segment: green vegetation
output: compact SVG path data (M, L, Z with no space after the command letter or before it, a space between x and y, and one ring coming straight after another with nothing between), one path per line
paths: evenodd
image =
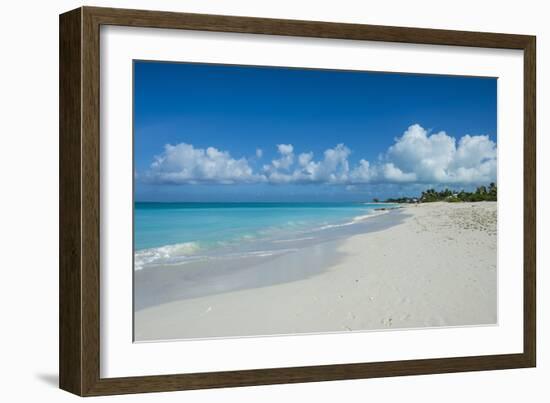
M495 183L490 183L489 186L480 186L473 192L465 192L464 190L458 191L447 189L438 192L434 189L428 189L422 192L420 197L411 197L391 198L386 200L386 202L393 203L420 203L441 201L454 202L467 202L490 201L497 201L497 187Z
M385 203L397 203L401 204L406 203L418 203L419 201L419 199L418 198L408 197L403 197L399 198L389 198L385 200Z

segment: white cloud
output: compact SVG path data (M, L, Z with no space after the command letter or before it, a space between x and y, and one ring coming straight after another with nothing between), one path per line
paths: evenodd
M293 146L290 144L278 144L277 147L279 153L280 153L281 157L272 161L272 166L276 169L288 170L294 162Z
M484 184L496 180L497 154L496 144L486 135L465 135L458 140L442 131L432 134L418 124L413 124L381 155L378 161L372 163L365 159L361 159L352 168L349 161L351 150L342 143L324 151L321 159L315 160L313 151L296 154L293 144L277 144L278 157L263 166L261 172L255 172L245 158L235 159L226 151L221 151L215 148L200 149L188 144L166 145L163 153L157 157L143 178L155 182L180 184L193 183L221 183L264 182L276 184L287 183L314 183L337 184L350 186L369 183L422 184ZM258 148L255 155L259 160L263 155L263 150Z
M277 147L280 154L285 155L291 155L293 152L293 145L289 144L278 144Z
M349 165L347 158L351 152L345 145L339 144L334 148L325 150L322 161L313 161L314 154L312 152L302 153L298 155L298 163L294 165L293 145L288 145L279 145L278 150L281 157L272 161L271 165L264 165L263 169L267 180L272 183L345 183L348 181Z
M386 179L398 181L397 178L407 182L462 184L487 182L496 180L496 163L497 151L496 144L485 135L478 136L464 135L458 142L458 146L455 138L448 135L442 131L431 135L421 125L416 124L409 127L404 133L388 150L383 159L394 165L387 170ZM394 168L398 169L401 173L396 172Z
M174 146L169 144L165 145L164 152L156 157L145 177L145 180L156 182L178 184L210 182L219 183L253 182L262 181L262 176L255 174L245 158L235 159L226 151L221 151L211 146L206 149L196 148L192 145L183 143Z
M413 182L417 180L417 176L414 172L408 173L404 173L401 169L397 167L392 162L383 164L382 169L382 175L385 180L389 182Z
M343 144L338 144L334 149L327 149L324 153L324 159L319 162L314 173L314 176L317 181L324 181L334 183L341 183L349 181L348 175L349 173L349 165L348 158L351 153L350 149Z
M311 152L307 153L303 153L299 155L299 162L300 166L304 167L308 167L307 166L312 159L313 157L313 153Z

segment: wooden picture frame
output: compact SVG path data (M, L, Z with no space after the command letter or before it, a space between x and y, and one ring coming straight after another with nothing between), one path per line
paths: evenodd
M536 255L536 131L535 127L536 97L536 48L534 36L366 25L240 17L86 7L82 7L60 15L60 318L60 388L78 395L86 396L196 389L412 375L534 367L536 362L536 298L535 277ZM99 114L100 30L101 25L109 25L327 38L524 50L524 194L523 353L511 354L299 367L116 378L100 378L100 283L99 268L100 228Z

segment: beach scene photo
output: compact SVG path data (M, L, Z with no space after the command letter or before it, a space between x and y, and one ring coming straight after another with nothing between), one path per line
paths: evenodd
M497 78L149 61L133 61L134 88L133 139L134 171L133 236L134 342L143 342L376 331L402 331L406 329L461 326L493 326L497 324Z

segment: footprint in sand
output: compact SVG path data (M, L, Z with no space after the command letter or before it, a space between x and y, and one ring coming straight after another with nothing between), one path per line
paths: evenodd
M381 321L382 324L387 327L392 327L392 324L393 320L390 316L389 318L386 318Z

